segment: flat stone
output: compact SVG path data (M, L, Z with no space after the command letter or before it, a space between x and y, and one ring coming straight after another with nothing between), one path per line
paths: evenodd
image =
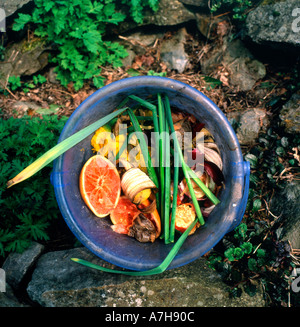
M209 56L202 59L201 64L202 69L205 74L210 74L221 65L229 72L229 84L240 91L247 91L251 90L257 81L265 77L266 73L266 68L262 63L254 58L251 52L247 49L242 41L238 39L231 42L224 38L224 42L222 46L215 49L209 55Z
M254 143L258 137L260 133L266 131L269 124L269 120L265 109L252 108L244 111L240 112L229 113L227 118L230 119L234 118L239 125L236 131L237 137L240 143L244 145L250 145Z
M107 273L83 266L70 260L74 256L111 269L117 268L94 255L84 247L69 250L45 253L40 258L27 289L28 294L32 300L45 307L169 307L195 307L200 306L217 307L221 306L240 307L256 307L265 305L262 294L258 294L253 297L244 294L238 299L231 299L227 291L227 286L221 281L221 277L207 266L203 257L185 266L175 269L168 270L161 274L150 276L140 276L136 277Z
M29 42L28 44L27 40L22 40L22 42L14 43L10 46L6 48L4 61L0 63L0 77L4 85L10 76L30 76L36 73L46 67L48 63L49 50L41 41Z
M186 5L189 5L197 7L206 8L208 9L208 2L205 0L178 0L182 3Z
M28 272L33 266L38 258L44 250L44 246L36 242L33 242L30 247L26 249L23 253L18 253L14 252L9 254L2 267L4 270L6 275L6 279L7 283L15 289L18 289L23 279Z
M287 0L285 1L280 1L272 4L264 5L260 5L249 13L246 19L246 33L253 41L259 44L263 44L272 45L278 48L289 45L293 47L300 47L299 28L299 21L297 25L297 17L299 17L299 12L297 15L297 8L300 8L299 4L299 0Z
M283 106L280 112L280 119L282 120L282 124L285 128L286 133L300 133L300 92L298 91L298 92L293 94L289 101L284 105Z
M6 307L11 307L9 308L16 307L28 307L28 305L26 305L20 302L16 296L14 294L12 289L9 284L6 284L5 292L0 292L0 306L1 308Z
M299 208L300 190L300 181L291 181L280 191L276 191L272 199L270 210L274 215L278 216L282 224L279 234L280 239L285 240L289 240L293 248L298 249L300 248L300 212Z
M160 0L158 9L155 13L151 12L145 14L144 18L143 25L152 24L160 26L174 25L181 24L187 22L191 20L195 20L195 14L186 8L183 3L177 0Z
M6 16L7 17L11 16L12 15L17 11L23 7L25 5L29 3L33 3L35 1L31 0L0 0L0 8L2 8L5 10Z
M184 47L185 42L187 34L186 28L182 28L177 31L175 35L171 38L164 41L161 46L160 52L161 56L161 60L166 63L166 64L169 69L173 69L179 72L179 73L183 73L188 63L189 59Z

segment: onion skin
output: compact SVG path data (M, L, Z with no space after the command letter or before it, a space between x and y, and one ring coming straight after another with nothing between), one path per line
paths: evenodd
M218 166L212 162L208 161L205 161L204 164L204 169L207 173L213 180L218 186L222 185L223 180L224 182L224 177L222 172Z

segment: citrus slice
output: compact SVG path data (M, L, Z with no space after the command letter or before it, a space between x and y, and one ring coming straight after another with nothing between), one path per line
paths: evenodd
M100 155L95 155L86 162L82 168L79 180L79 184L81 195L86 204L93 213L98 217L105 217L117 206L120 196L121 188L120 177L118 171L111 161Z
M176 208L175 223L175 229L183 234L187 228L192 224L196 217L196 212L193 204L189 203L185 203L180 205ZM194 228L193 228L189 234L189 235L193 234L200 225L198 221L197 223Z

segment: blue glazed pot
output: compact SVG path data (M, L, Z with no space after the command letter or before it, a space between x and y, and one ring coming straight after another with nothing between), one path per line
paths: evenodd
M61 134L59 141L63 140L81 129L112 112L123 99L132 94L145 98L151 94L163 93L168 95L171 105L194 115L199 121L204 123L209 131L213 134L222 154L225 185L219 196L220 202L206 220L206 224L194 234L189 236L169 267L173 268L181 266L193 261L212 249L225 235L239 224L244 214L248 196L250 167L248 162L244 162L238 140L228 120L218 107L208 98L200 92L186 84L169 78L148 76L141 76L128 78L112 83L100 89L90 96L76 109L67 122ZM141 243L133 238L115 233L110 227L111 223L109 218L96 218L87 207L81 197L79 187L79 175L82 167L89 157L93 155L90 142L93 135L91 135L56 159L51 178L55 191L57 201L63 217L72 232L85 247L101 258L120 267L135 270L146 270L158 266L168 254L173 245L165 245L163 241L158 239L153 243Z

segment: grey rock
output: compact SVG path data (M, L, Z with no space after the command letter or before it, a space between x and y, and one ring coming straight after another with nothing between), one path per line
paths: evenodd
M29 306L22 303L21 303L15 295L12 289L9 284L6 284L5 292L0 292L0 306L1 308L6 307L11 307L9 308L16 307L27 307Z
M284 44L299 48L300 44L299 29L299 22L295 19L300 15L295 11L299 6L299 0L286 0L267 5L260 5L249 13L246 20L247 35L255 42L261 44L266 44L280 47Z
M29 248L22 253L10 253L4 263L2 268L6 274L6 280L9 285L14 289L18 289L25 276L33 266L38 258L41 254L44 248L44 246L38 243L33 242Z
M181 28L172 38L164 41L161 46L160 52L161 56L161 60L166 63L169 69L173 69L178 71L179 73L183 73L189 61L189 58L185 50L184 46L187 34L186 28Z
M154 33L150 31L149 32L145 31L139 31L132 33L125 33L124 35L120 36L121 40L119 43L125 47L129 55L123 59L122 58L123 67L130 67L134 61L135 57L146 53L146 48L154 45L157 39L163 38L165 32L158 32Z
M198 12L195 14L197 27L201 34L208 39L212 40L217 38L221 38L229 32L230 28L229 22L227 20L229 19L222 17L224 16L216 17L215 17L209 14L201 12ZM223 26L222 31L220 26Z
M15 12L19 10L25 5L29 3L32 3L33 5L34 1L32 0L0 0L0 8L2 8L5 10L6 16L7 17L8 17L14 14Z
M49 49L50 48L46 48L43 42L39 41L28 43L26 39L21 41L22 42L14 43L9 47L5 51L5 55L4 62L0 62L0 78L2 83L6 84L9 76L29 76L34 74L46 67L48 63Z
M220 276L206 265L206 260L201 258L185 266L167 271L159 275L134 277L103 272L80 265L70 260L74 256L111 269L116 267L100 259L83 247L69 250L46 253L40 257L27 289L30 298L45 307L151 307L155 306L164 307L186 306L191 307L201 306L216 307L220 306L239 307L253 307L266 306L261 293L259 293L253 297L244 294L238 299L229 298L226 285L221 281Z
M48 81L53 84L58 84L60 83L58 79L57 81L57 72L54 70L58 67L51 67L48 72Z
M175 25L187 22L191 20L195 20L195 14L186 8L183 3L177 0L159 0L159 6L158 10L154 13L152 11L145 14L144 19L143 25L152 24L160 26Z
M279 115L286 132L289 133L300 133L300 91L296 92L298 93L294 93L290 99L282 108Z
M273 214L279 217L280 221L282 224L279 234L280 239L285 240L289 240L293 248L298 249L300 248L300 204L300 182L295 180L286 184L284 188L280 191L276 191L272 199L270 209Z
M130 67L133 63L136 56L136 54L132 49L128 48L125 50L127 50L128 56L126 56L126 57L122 59L122 66L125 68Z
M190 5L203 8L208 8L208 2L205 0L178 0L182 3L186 5Z
M15 111L20 115L22 116L28 112L28 110L37 110L41 108L41 106L33 102L19 101L17 101L13 104L12 109Z
M222 46L213 50L208 57L204 57L201 61L201 66L204 73L208 75L215 71L216 68L221 65L229 72L229 83L231 86L236 88L240 91L247 91L251 90L255 83L266 75L266 68L262 63L254 58L251 52L247 49L242 41L237 39L229 43L228 38L224 38L224 42Z
M269 120L266 111L263 109L254 108L241 112L236 112L230 113L226 116L229 120L234 119L239 125L236 131L237 137L240 143L244 145L250 145L254 143L261 132L266 131L269 124Z
M128 41L134 43L132 44L140 45L144 47L148 47L153 46L156 40L161 38L164 36L164 32L158 32L156 33L144 31L143 32L139 31L140 32L131 33L128 35L127 36Z

